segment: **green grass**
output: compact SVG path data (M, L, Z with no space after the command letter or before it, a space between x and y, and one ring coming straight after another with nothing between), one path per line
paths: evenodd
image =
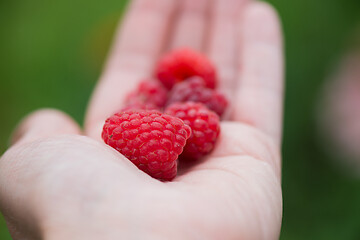
M285 31L287 75L283 161L284 216L281 240L320 239L360 239L360 180L352 178L339 171L326 151L319 142L315 119L315 107L325 79L332 72L341 55L348 47L349 37L360 19L360 2L356 0L270 0L280 13ZM126 1L107 0L106 3L93 0L72 1L68 0L56 1L25 0L21 1L0 1L0 108L2 112L0 120L0 154L6 150L9 136L18 121L26 114L38 108L47 107L58 108L68 113L81 123L89 96L98 78L117 22L120 17ZM10 239L3 221L0 217L0 240Z

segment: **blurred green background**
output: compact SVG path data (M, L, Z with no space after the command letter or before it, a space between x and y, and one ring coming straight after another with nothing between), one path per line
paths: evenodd
M284 214L281 238L285 240L310 239L360 239L360 180L348 176L334 165L319 140L315 117L316 103L325 80L334 70L343 52L349 49L350 37L360 22L360 0L270 0L281 16L285 33L287 74L283 160L283 180ZM68 113L81 123L89 96L98 78L118 20L124 10L126 0L108 0L104 2L92 0L61 0L55 1L29 0L15 1L0 1L0 155L6 150L10 133L20 119L26 114L38 108L51 107L60 109ZM0 240L11 239L0 215Z

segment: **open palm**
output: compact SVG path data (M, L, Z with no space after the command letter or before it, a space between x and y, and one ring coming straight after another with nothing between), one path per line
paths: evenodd
M225 239L278 239L282 215L281 174L280 161L282 101L282 52L281 33L276 14L269 5L249 0L134 0L120 29L105 70L91 100L86 118L84 134L66 114L53 110L41 110L27 117L18 128L14 137L14 144L0 160L0 209L4 213L13 239ZM220 136L215 151L196 165L183 167L174 181L165 183L155 180L139 170L123 156L103 143L100 138L103 121L121 106L127 92L133 89L143 78L151 76L155 61L164 51L181 46L187 46L204 52L215 62L219 72L219 87L230 97L232 106L226 121L222 123Z

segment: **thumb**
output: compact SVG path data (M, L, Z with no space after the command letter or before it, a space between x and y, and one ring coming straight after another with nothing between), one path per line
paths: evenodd
M42 138L65 134L80 134L80 129L76 122L64 113L60 111L51 109L43 109L32 113L24 118L19 124L12 135L11 141L11 145L14 145L22 147L25 143L29 143ZM1 210L5 217L9 231L13 239L41 239L39 235L40 231L36 229L36 225L30 223L35 221L34 220L28 208L19 206L23 203L20 194L14 198L15 201L11 204L19 207L12 208L6 207ZM17 169L17 161L12 161L10 169L1 164L3 172L4 171ZM9 184L1 184L0 189L4 190L9 188ZM0 191L0 199L4 200L6 191ZM20 209L21 213L14 211L14 209ZM13 171L14 178L17 171ZM26 187L22 189L26 192Z
M15 130L12 136L11 141L11 145L18 144L22 144L26 143L42 138L65 134L80 134L81 131L77 123L64 113L58 110L52 109L43 109L34 112L30 114L22 120Z

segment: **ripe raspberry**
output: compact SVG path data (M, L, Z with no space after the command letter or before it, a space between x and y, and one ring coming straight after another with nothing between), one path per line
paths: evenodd
M133 107L143 106L147 105L147 107L151 106L155 106L158 110L159 109L163 108L167 100L167 96L168 94L167 89L158 82L153 80L147 80L140 82L137 89L129 94L126 99L125 101L125 105L128 106L135 106ZM154 108L150 107L150 110Z
M228 102L224 95L213 89L206 88L205 83L203 79L199 77L193 77L183 82L177 83L173 88L170 93L167 105L171 105L172 103L181 102L187 102L189 101L202 103L211 110L217 113L221 117L226 109Z
M187 140L191 134L191 130L189 126L185 125L183 121L178 118L155 111L134 110L131 110L116 114L107 119L103 128L102 137L105 143L116 149L136 165L140 169L147 173L151 176L160 180L169 181L175 177L177 172L177 162L178 155L182 153L183 149Z
M170 89L177 83L194 76L199 76L203 78L205 82L207 87L214 89L216 86L216 71L214 66L208 59L208 58L199 53L195 52L192 50L185 48L176 50L166 55L158 62L155 74L160 81L166 87Z
M211 152L213 149L220 132L220 124L218 115L214 112L210 110L201 103L188 102L186 103L176 103L170 106L166 109L166 113L179 118L183 120L185 124L189 125L192 129L192 133L185 146L184 151L181 156L182 159L187 159L194 160L198 159Z

